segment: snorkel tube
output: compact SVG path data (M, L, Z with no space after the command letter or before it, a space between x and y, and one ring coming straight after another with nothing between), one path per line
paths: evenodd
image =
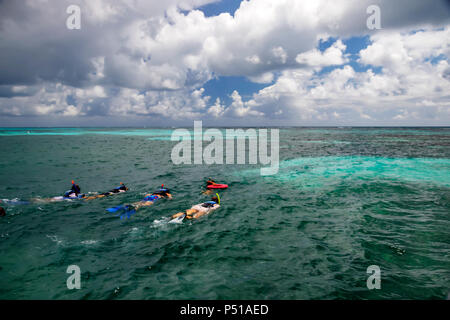
M216 193L216 195L218 199L218 205L220 205L220 197L218 193Z

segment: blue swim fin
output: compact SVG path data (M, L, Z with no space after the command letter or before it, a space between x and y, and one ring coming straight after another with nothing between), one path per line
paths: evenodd
M136 210L134 209L127 211L127 218L131 218L129 217L134 214L135 212L136 214Z
M119 214L115 216L120 216L120 219L126 218L125 217L129 219L132 214L136 213L136 210L134 209L130 209L132 210L128 210L123 213L119 213Z
M106 211L111 212L113 213L118 211L125 210L127 209L128 205L121 205L119 206L108 208L107 207Z

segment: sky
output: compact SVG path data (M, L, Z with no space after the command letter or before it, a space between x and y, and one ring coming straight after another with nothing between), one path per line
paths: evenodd
M43 126L192 126L194 120L202 120L205 126L450 126L450 0L444 0L221 0L28 0L0 1L0 127ZM66 21L73 21L73 12L66 9L73 4L80 8L80 29L69 29ZM374 22L374 12L367 9L372 5L379 7L379 28L368 28L367 20Z

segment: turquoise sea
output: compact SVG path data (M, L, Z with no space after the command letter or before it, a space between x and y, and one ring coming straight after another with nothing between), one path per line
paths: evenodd
M174 165L171 161L171 151L176 142L169 141L173 128L146 129L128 128L0 128L0 205L6 209L6 217L0 217L0 299L446 299L450 291L450 128L280 128L280 168L277 175L261 177L258 165ZM220 192L221 208L206 217L177 224L167 223L168 216L210 199L200 192L208 176L230 187ZM73 178L85 193L105 192L123 182L130 188L129 192L97 200L23 204L16 201L59 196L69 188ZM139 201L145 193L156 190L163 183L172 191L173 199L159 201L150 207L141 209L128 219L122 219L104 209L121 204ZM69 290L66 285L68 265L78 265L81 270L81 289ZM366 285L370 265L379 265L381 272L381 289L369 290Z

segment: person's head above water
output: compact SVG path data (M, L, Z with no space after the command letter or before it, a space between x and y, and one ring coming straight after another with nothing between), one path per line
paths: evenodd
M120 182L120 187L119 188L120 190L124 190L127 191L128 189L124 184L123 182Z
M75 184L74 180L71 181L72 185L71 190L72 191L77 194L81 192L81 191L80 187L76 184Z
M158 190L152 193L155 195L168 196L166 195L170 194L170 190L164 187L164 184L162 184L159 190Z
M213 201L217 203L219 202L218 197L217 196L213 196L211 199L211 201Z

